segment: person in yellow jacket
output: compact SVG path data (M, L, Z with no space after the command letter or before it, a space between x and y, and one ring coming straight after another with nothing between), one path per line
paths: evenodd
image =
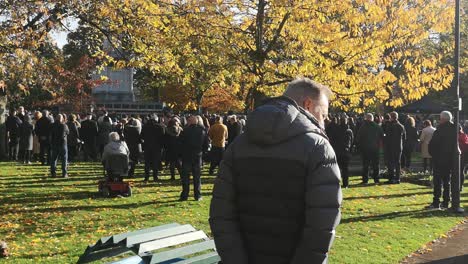
M225 147L226 141L228 137L228 131L227 127L223 124L223 120L221 116L216 116L214 125L210 127L208 134L210 139L212 143L211 154L211 161L209 173L213 175L216 167L218 167L222 159L223 154Z

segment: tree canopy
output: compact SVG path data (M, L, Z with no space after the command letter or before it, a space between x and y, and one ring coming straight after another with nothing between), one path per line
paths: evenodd
M259 95L273 96L281 94L288 82L299 76L309 77L330 87L334 91L333 106L345 110L363 111L367 107L379 104L396 107L420 98L432 91L439 91L449 87L452 81L453 69L448 58L453 52L453 43L443 40L453 32L454 0L358 0L326 1L262 0L249 1L241 0L102 0L42 1L10 0L0 5L0 78L9 88L10 93L29 90L32 86L48 87L45 81L55 77L48 71L37 72L37 65L52 63L41 55L41 50L51 42L50 31L66 28L66 18L78 20L81 26L74 34L87 41L71 41L64 49L70 58L74 55L94 57L101 64L116 67L133 67L144 73L147 84L142 86L142 93L151 96L158 90L162 98L182 109L216 105L217 94L221 103L229 100L236 109L240 107L251 108ZM113 51L112 57L102 44L105 39ZM84 53L69 51L79 49Z

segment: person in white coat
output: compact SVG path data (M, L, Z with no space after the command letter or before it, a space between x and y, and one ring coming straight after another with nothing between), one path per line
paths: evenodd
M430 120L425 120L423 123L424 128L423 129L420 136L421 150L421 155L423 159L423 171L426 172L429 165L429 171L432 172L432 158L429 152L429 144L432 138L433 134L436 129L432 126L432 124Z

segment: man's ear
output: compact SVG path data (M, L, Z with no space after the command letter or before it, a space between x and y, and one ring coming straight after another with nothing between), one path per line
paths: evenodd
M304 109L311 113L312 113L312 110L314 105L313 101L310 97L306 97L306 98L303 103L304 107Z

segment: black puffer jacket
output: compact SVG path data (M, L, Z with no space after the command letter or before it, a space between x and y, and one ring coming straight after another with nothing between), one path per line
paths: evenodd
M327 255L335 234L335 228L339 222L342 196L340 186L340 174L334 151L314 118L289 98L281 97L271 100L250 114L245 132L226 151L214 189L210 212L210 224L217 248L224 264L272 264L327 263Z
M435 131L429 144L429 152L433 159L434 167L439 168L449 168L453 166L455 154L460 152L457 148L456 141L457 143L456 125L452 122L448 122L439 125Z

